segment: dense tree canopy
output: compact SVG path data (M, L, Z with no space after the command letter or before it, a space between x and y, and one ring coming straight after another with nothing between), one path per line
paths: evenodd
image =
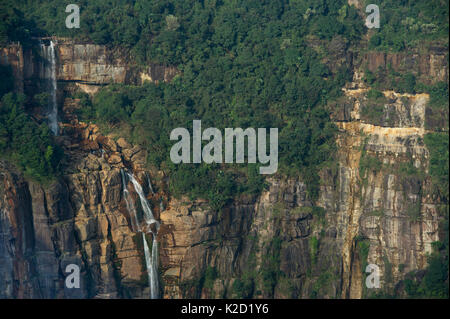
M168 138L171 130L176 127L191 127L193 119L201 119L204 126L221 128L230 127L277 127L280 131L280 168L301 175L313 185L318 180L317 168L329 158L334 148L334 127L325 108L326 103L340 94L340 89L352 74L344 65L334 73L321 61L327 54L327 42L333 39L339 39L347 43L359 38L363 30L363 25L354 8L347 5L345 1L280 1L249 1L243 2L213 1L207 2L160 4L153 2L145 8L156 14L143 20L150 21L152 38L145 38L142 29L140 38L132 49L141 61L149 59L177 65L182 74L171 83L157 86L150 84L140 88L118 85L107 88L96 96L93 102L84 108L88 119L116 127L130 127L135 141L146 146L152 163L170 170L174 176L172 186L181 193L187 192L212 198L209 194L219 185L198 184L190 185L196 180L210 180L219 182L223 173L225 189L243 190L249 188L238 183L241 172L220 171L219 167L204 167L192 164L189 169L174 166L168 158L168 150L171 144ZM310 41L319 41L321 49L313 49L306 35L317 33ZM317 189L310 188L310 196L317 196ZM134 8L144 6L143 2L135 1ZM227 191L215 191L228 198ZM193 178L200 176L211 176L205 179ZM346 12L345 16L339 15L339 10ZM311 7L308 17L303 15Z
M0 22L0 39L25 41L31 36L55 35L130 49L136 62L144 65L150 61L176 65L182 74L169 85L150 85L140 88L120 86L105 89L91 102L85 99L84 118L127 131L134 137L134 141L147 147L151 164L173 171L180 170L168 161L169 133L175 127L189 127L194 119L201 119L205 127L279 127L281 169L292 174L300 174L312 185L317 184L317 169L333 155L335 127L331 123L325 105L340 94L340 89L351 77L351 72L344 63L338 69L323 62L330 53L330 42L344 50L361 39L367 30L360 12L343 0L285 0L281 1L259 0L240 1L218 0L203 1L131 0L103 1L81 0L77 2L81 11L81 29L69 29L65 27L66 3L46 0L31 0L20 2L8 0L2 3L4 19ZM416 43L411 39L436 39L448 30L446 15L448 4L442 0L422 1L404 0L380 4L382 29L370 33L369 46L399 50ZM417 86L413 75L405 75L392 85L405 92L413 92ZM185 179L192 179L190 175L208 171L216 177L220 169L211 167L202 169L194 165L191 170L177 172ZM195 189L188 183L180 182L180 192ZM214 188L209 185L200 185L201 191L192 193L204 194ZM317 196L317 187L310 186L310 196ZM232 183L235 190L240 184ZM240 180L234 176L228 180Z
M7 93L1 98L0 105L0 151L1 157L5 157L9 159L19 167L23 171L26 176L41 182L46 182L58 175L60 162L62 155L61 149L54 143L52 135L46 123L40 125L33 120L25 111L25 106L26 98L23 94Z

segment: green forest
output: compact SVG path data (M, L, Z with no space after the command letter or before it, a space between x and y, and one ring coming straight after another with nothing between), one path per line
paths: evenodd
M10 69L0 65L0 77L2 81L0 88L0 156L7 159L19 166L27 177L38 181L44 184L51 181L55 176L59 175L61 160L63 156L62 150L55 142L47 123L40 123L28 114L26 110L32 101L26 95L11 92L13 88L13 77Z
M341 96L341 88L352 76L347 64L332 66L323 62L330 53L330 43L339 43L343 50L355 47L363 38L366 31L356 8L345 1L322 0L268 1L167 1L125 0L112 2L98 1L80 1L82 25L80 29L67 29L62 21L66 20L65 4L42 0L17 2L13 1L2 1L0 25L0 43L19 41L25 45L30 42L32 37L53 35L76 38L77 40L127 48L136 62L143 65L150 61L176 66L182 74L168 84L155 85L149 84L139 87L116 85L105 88L92 100L82 96L83 107L80 116L83 120L96 122L106 128L120 131L147 149L149 154L149 164L163 169L174 176L171 187L174 194L190 193L194 197L205 197L216 203L215 208L223 207L236 193L257 193L264 187L263 179L253 175L256 168L236 165L231 169L207 165L174 166L168 158L169 134L174 127L190 127L193 119L202 119L204 125L218 127L280 127L280 173L301 176L307 182L310 198L315 199L318 194L318 169L333 162L335 126L331 123L327 103ZM406 50L425 40L434 41L448 33L448 6L445 1L399 1L385 1L381 4L383 29L370 31L369 49L384 50ZM441 102L448 94L448 85L443 82L431 87L417 82L413 74L398 75L388 78L367 72L366 82L378 89L393 87L400 92L431 92L433 101ZM55 174L58 165L52 164L52 170L45 170L44 176ZM6 92L11 89L6 87L10 82L4 81L0 90ZM194 184L198 177L211 183ZM40 176L40 171L33 167L33 175Z
M330 53L329 43L337 43L345 50L360 42L366 31L361 17L355 7L342 0L240 1L157 1L137 0L103 1L79 1L82 22L80 30L65 28L65 3L45 0L20 2L8 0L1 3L0 42L17 41L27 44L32 37L53 35L76 38L77 40L127 48L136 62L143 65L150 61L176 66L183 75L168 84L139 87L115 86L106 88L92 101L84 100L83 118L126 133L136 142L146 147L149 153L150 164L163 169L177 177L171 185L175 194L188 192L195 196L215 198L220 208L230 199L229 194L244 192L257 192L263 188L262 181L245 185L251 174L245 167L223 170L219 167L196 165L180 168L168 161L169 133L175 127L189 127L194 119L202 119L204 125L218 127L280 127L280 173L302 176L308 184L311 198L316 198L318 193L318 168L333 161L335 127L330 121L327 103L341 95L341 87L352 78L347 64L332 66L323 62ZM380 8L383 12L381 22L384 26L381 30L370 31L369 47L381 50L387 49L404 50L424 40L436 40L448 33L448 6L445 1L433 0L428 2L404 0L400 1L383 1ZM417 85L414 78L406 78L390 84L404 91L430 91L434 88ZM212 184L192 185L194 177L208 176Z
M112 21L105 21L104 35L112 38L104 38L99 30L82 30L76 36L82 39L89 37L95 42L119 44L130 48L138 62L154 61L177 66L183 75L174 79L170 84L148 85L137 88L118 85L106 88L91 102L84 99L87 104L83 109L84 120L91 120L109 127L129 132L135 142L147 147L151 163L166 170L172 176L171 189L174 194L190 193L194 197L207 197L215 208L220 208L236 194L259 192L263 186L262 179L252 175L255 168L237 167L232 169L206 165L174 166L168 157L169 133L174 127L190 127L193 119L201 119L205 126L213 126L221 129L227 127L280 127L280 172L303 176L308 181L310 196L314 199L318 194L318 168L329 160L334 148L335 127L330 121L326 103L342 94L340 89L352 76L345 64L333 72L321 61L327 54L325 43L330 40L341 41L349 45L360 38L364 30L360 17L354 8L346 5L344 1L307 2L301 1L292 2L250 1L243 3L222 1L183 3L152 2L136 1L133 5L125 3L121 14L140 15L133 23L140 20L143 24L137 27L139 38L132 37L133 31L109 32L107 26L118 28ZM315 50L308 45L308 34L314 42L313 34L317 34L317 40L323 42L322 50ZM85 10L87 16L92 16L91 3ZM52 31L63 36L67 29ZM129 29L132 25L124 17L123 22ZM303 14L310 6L312 11L307 17ZM194 180L203 180L211 182L198 184ZM101 12L108 12L108 8L103 8Z

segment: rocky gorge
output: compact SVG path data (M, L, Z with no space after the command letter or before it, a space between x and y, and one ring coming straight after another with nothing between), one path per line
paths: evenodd
M0 161L0 298L149 298L149 285L146 272L142 239L133 232L123 193L121 169L131 170L142 185L156 218L162 223L158 235L160 264L159 274L162 297L167 298L365 298L375 293L365 286L366 264L374 264L380 267L382 292L405 296L403 280L413 271L425 270L434 242L443 241L446 202L436 194L429 172L430 153L423 140L429 129L448 130L448 111L438 121L428 105L429 95L383 91L378 116L371 116L364 110L371 102L367 95L370 88L362 79L366 70L376 71L390 66L399 71L412 70L425 82L448 81L448 67L445 50L436 49L426 53L386 54L371 52L361 56L344 55L343 60L354 67L353 81L344 88L344 97L331 107L333 120L338 128L337 140L338 150L336 164L321 169L320 193L316 201L308 197L305 183L299 179L276 175L267 179L268 187L260 196L241 196L219 211L211 210L205 200L172 197L166 185L170 177L147 168L145 151L122 137L103 133L96 125L79 122L74 113L78 106L78 100L67 96L65 92L80 90L94 95L101 86L113 83L140 84L144 81L169 82L180 73L175 67L155 65L144 68L133 65L122 52L103 46L57 39L57 61L58 98L62 112L58 140L69 160L64 165L63 175L49 185L42 185L27 179L10 163ZM36 79L41 77L38 57L33 51L14 45L1 49L0 61L12 67L17 91L35 90ZM64 286L65 266L75 263L81 267L82 281L80 289L69 289ZM152 181L155 191L151 191L148 178Z

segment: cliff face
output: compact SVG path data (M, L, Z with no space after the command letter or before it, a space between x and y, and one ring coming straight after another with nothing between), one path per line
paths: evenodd
M22 48L20 44L15 44L4 48L0 48L0 65L10 66L14 79L14 89L20 92L23 92L24 75L23 71L24 67L24 59L23 52Z
M216 296L238 297L234 280L253 280L256 284L252 293L254 297L288 297L360 298L371 294L365 288L365 264L374 264L380 267L382 287L389 291L396 289L395 285L411 270L422 269L427 265L426 255L432 251L431 243L439 240L438 226L441 217L438 212L439 200L432 197L431 179L400 172L399 166L411 163L420 170L427 171L429 154L423 142L423 119L418 127L414 126L417 116L400 127L382 127L352 119L337 122L340 132L338 136L338 162L336 166L322 170L322 185L317 206L323 208L326 213L314 208L307 198L304 184L300 180L272 178L268 180L271 187L258 198L236 203L219 214L202 209L200 205L176 201L170 204L170 209L161 214L161 222L168 230L162 239L161 260L167 269L162 277L167 279L166 297L197 296ZM179 291L179 283L201 282L201 277L208 267L214 267L220 275L214 282L213 289ZM270 279L264 278L267 262L271 257L282 274L272 287ZM427 95L408 97L422 115ZM380 160L380 168L363 168L361 163L368 157ZM358 92L349 91L347 95L350 102ZM411 118L399 107L399 117ZM356 102L350 112L358 118ZM277 251L272 250L278 240L280 244ZM362 251L365 244L367 252Z
M410 271L424 269L427 264L427 254L432 253L432 243L441 239L438 225L445 216L439 211L443 204L434 194L431 180L428 175L429 153L423 141L430 120L429 98L428 94L402 94L391 91L382 92L382 102L377 107L367 96L368 89L361 80L365 67L378 53L363 56L364 62L355 67L355 79L344 90L344 97L335 105L331 106L334 120L339 129L337 137L338 153L336 166L322 169L320 194L317 203L311 203L306 196L306 186L298 179L268 178L269 189L257 198L240 199L220 214L207 210L201 202L189 203L187 199L171 201L169 209L161 213L161 221L166 230L161 239L161 255L166 298L190 297L246 297L307 298L311 297L332 298L357 298L368 297L382 290L386 293L404 296L402 281ZM441 58L440 54L415 59L414 55L398 57L384 56L384 59L412 59L418 63L410 65L410 70L434 83L446 79L447 67L444 62L440 67L432 63L424 66L420 61L435 61ZM367 289L365 283L367 263L379 266L381 277L381 289ZM445 129L448 118L433 129ZM376 108L380 111L374 117L369 108ZM371 66L378 68L378 61ZM394 66L400 68L400 62Z
M132 232L129 226L129 219L122 196L123 188L119 170L124 167L122 159L134 160L135 164L142 162L140 149L130 148L123 140L120 147L114 141L93 132L92 127L78 128L81 144L75 140L65 141L67 145L66 152L71 153L73 148L78 148L77 152L72 153L63 177L45 187L26 181L10 167L2 164L0 171L1 185L0 191L1 231L0 249L1 255L0 298L76 298L95 297L99 298L138 297L148 296L148 284L144 269L142 243L139 236ZM81 289L64 289L65 268L69 263L81 266ZM100 145L105 151L102 157L98 152ZM72 131L72 138L78 134ZM137 173L138 179L143 177Z
M259 197L241 197L220 212L211 211L205 201L172 198L164 190L167 177L145 170L144 151L124 140L102 135L95 126L78 123L72 112L78 101L65 98L63 107L64 133L59 140L67 155L63 176L50 185L42 186L27 180L10 165L0 162L0 298L148 298L149 291L141 238L133 232L124 196L120 170L124 168L134 172L161 223L159 234L160 278L164 298L196 297L357 298L370 296L375 290L365 288L365 264L374 264L380 267L382 289L402 296L402 280L409 271L426 268L426 254L431 252L431 243L439 240L440 202L434 194L428 174L429 152L422 140L431 119L427 94L403 94L385 91L375 116L366 110L374 104L367 96L368 89L361 80L365 67L375 70L395 61L394 68L403 68L405 60L413 72L430 81L446 80L448 67L439 50L423 56L369 53L356 63L354 81L344 89L345 95L336 105L331 105L333 119L339 129L337 163L321 170L321 186L318 200L313 203L308 198L305 184L296 178L268 177L268 188ZM103 46L73 43L60 38L57 48L59 84L74 83L87 92L95 93L97 86L109 83L140 83L144 80L169 81L177 74L176 69L157 65L141 68L134 66L122 52L109 50ZM2 63L11 64L17 80L16 89L39 76L39 58L18 46L2 50ZM65 267L69 264L80 265L82 278L81 289L65 289ZM157 192L153 195L146 182L146 176L158 177ZM160 211L160 198L167 208Z
M128 50L117 48L109 48L103 45L75 43L71 40L61 38L43 39L31 48L24 48L19 44L0 49L0 63L11 66L16 81L15 85L18 90L23 91L24 88L36 86L36 80L44 78L43 69L43 63L39 45L49 45L50 39L56 43L56 57L58 61L56 73L57 80L61 82L73 82L82 90L88 93L95 93L101 85L113 83L141 84L145 81L156 82L167 82L173 79L179 72L175 67L162 65L155 63L145 67L136 65L130 58Z
M75 81L86 84L99 85L113 83L122 83L139 84L145 81L156 82L166 82L172 80L177 73L177 69L174 67L155 64L145 67L139 67L131 63L126 50L109 49L103 45L87 44L80 44L67 40L63 40L59 39L57 47L60 64L57 77L62 81Z
M365 67L372 72L376 72L380 70L386 70L391 69L397 72L404 73L411 72L421 79L422 82L427 84L439 81L447 81L448 77L448 66L447 51L445 48L437 47L426 48L427 53L412 52L404 53L367 52L362 58L362 62Z

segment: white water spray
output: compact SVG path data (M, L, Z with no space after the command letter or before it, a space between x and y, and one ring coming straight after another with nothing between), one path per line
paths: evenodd
M151 299L155 299L159 298L158 266L158 245L156 237L160 226L154 217L149 204L144 194L141 186L132 174L126 173L122 169L121 171L123 187L123 192L127 207L130 215L133 231L142 233L142 237L144 248L144 253L150 289L150 295ZM144 233L141 229L137 218L135 206L127 188L127 184L126 175L132 183L140 199L141 205L144 212L144 220L149 227L153 223L156 227L150 229L153 239L151 253ZM133 225L135 222L136 226Z
M152 194L156 194L155 193L153 189L150 178L146 172L146 174L148 185L148 186Z
M52 40L48 48L45 44L41 44L41 48L43 55L46 59L43 72L44 76L49 82L49 88L48 88L50 95L49 103L48 118L49 126L54 135L58 135L58 113L56 93L57 92L56 69L56 63L55 46Z
M152 247L152 255L151 260L152 270L150 278L150 283L151 293L152 299L157 299L159 294L159 290L158 271L158 243L156 238L156 234L154 232L153 236Z
M158 245L155 234L153 234L152 248L150 257L150 252L146 238L143 232L142 234L142 238L144 245L144 255L145 255L148 278L150 286L150 293L151 299L157 299L159 294L158 269Z
M127 188L127 184L125 174L123 170L121 170L121 174L123 187L123 194L130 217L133 232L142 232L138 223L136 210L132 199Z
M152 213L151 209L145 196L142 188L138 181L135 179L134 175L127 173L127 175L131 181L135 189L139 196L142 208L143 208L145 221L146 221L147 225L156 224L157 228L159 228L159 224L155 219Z

